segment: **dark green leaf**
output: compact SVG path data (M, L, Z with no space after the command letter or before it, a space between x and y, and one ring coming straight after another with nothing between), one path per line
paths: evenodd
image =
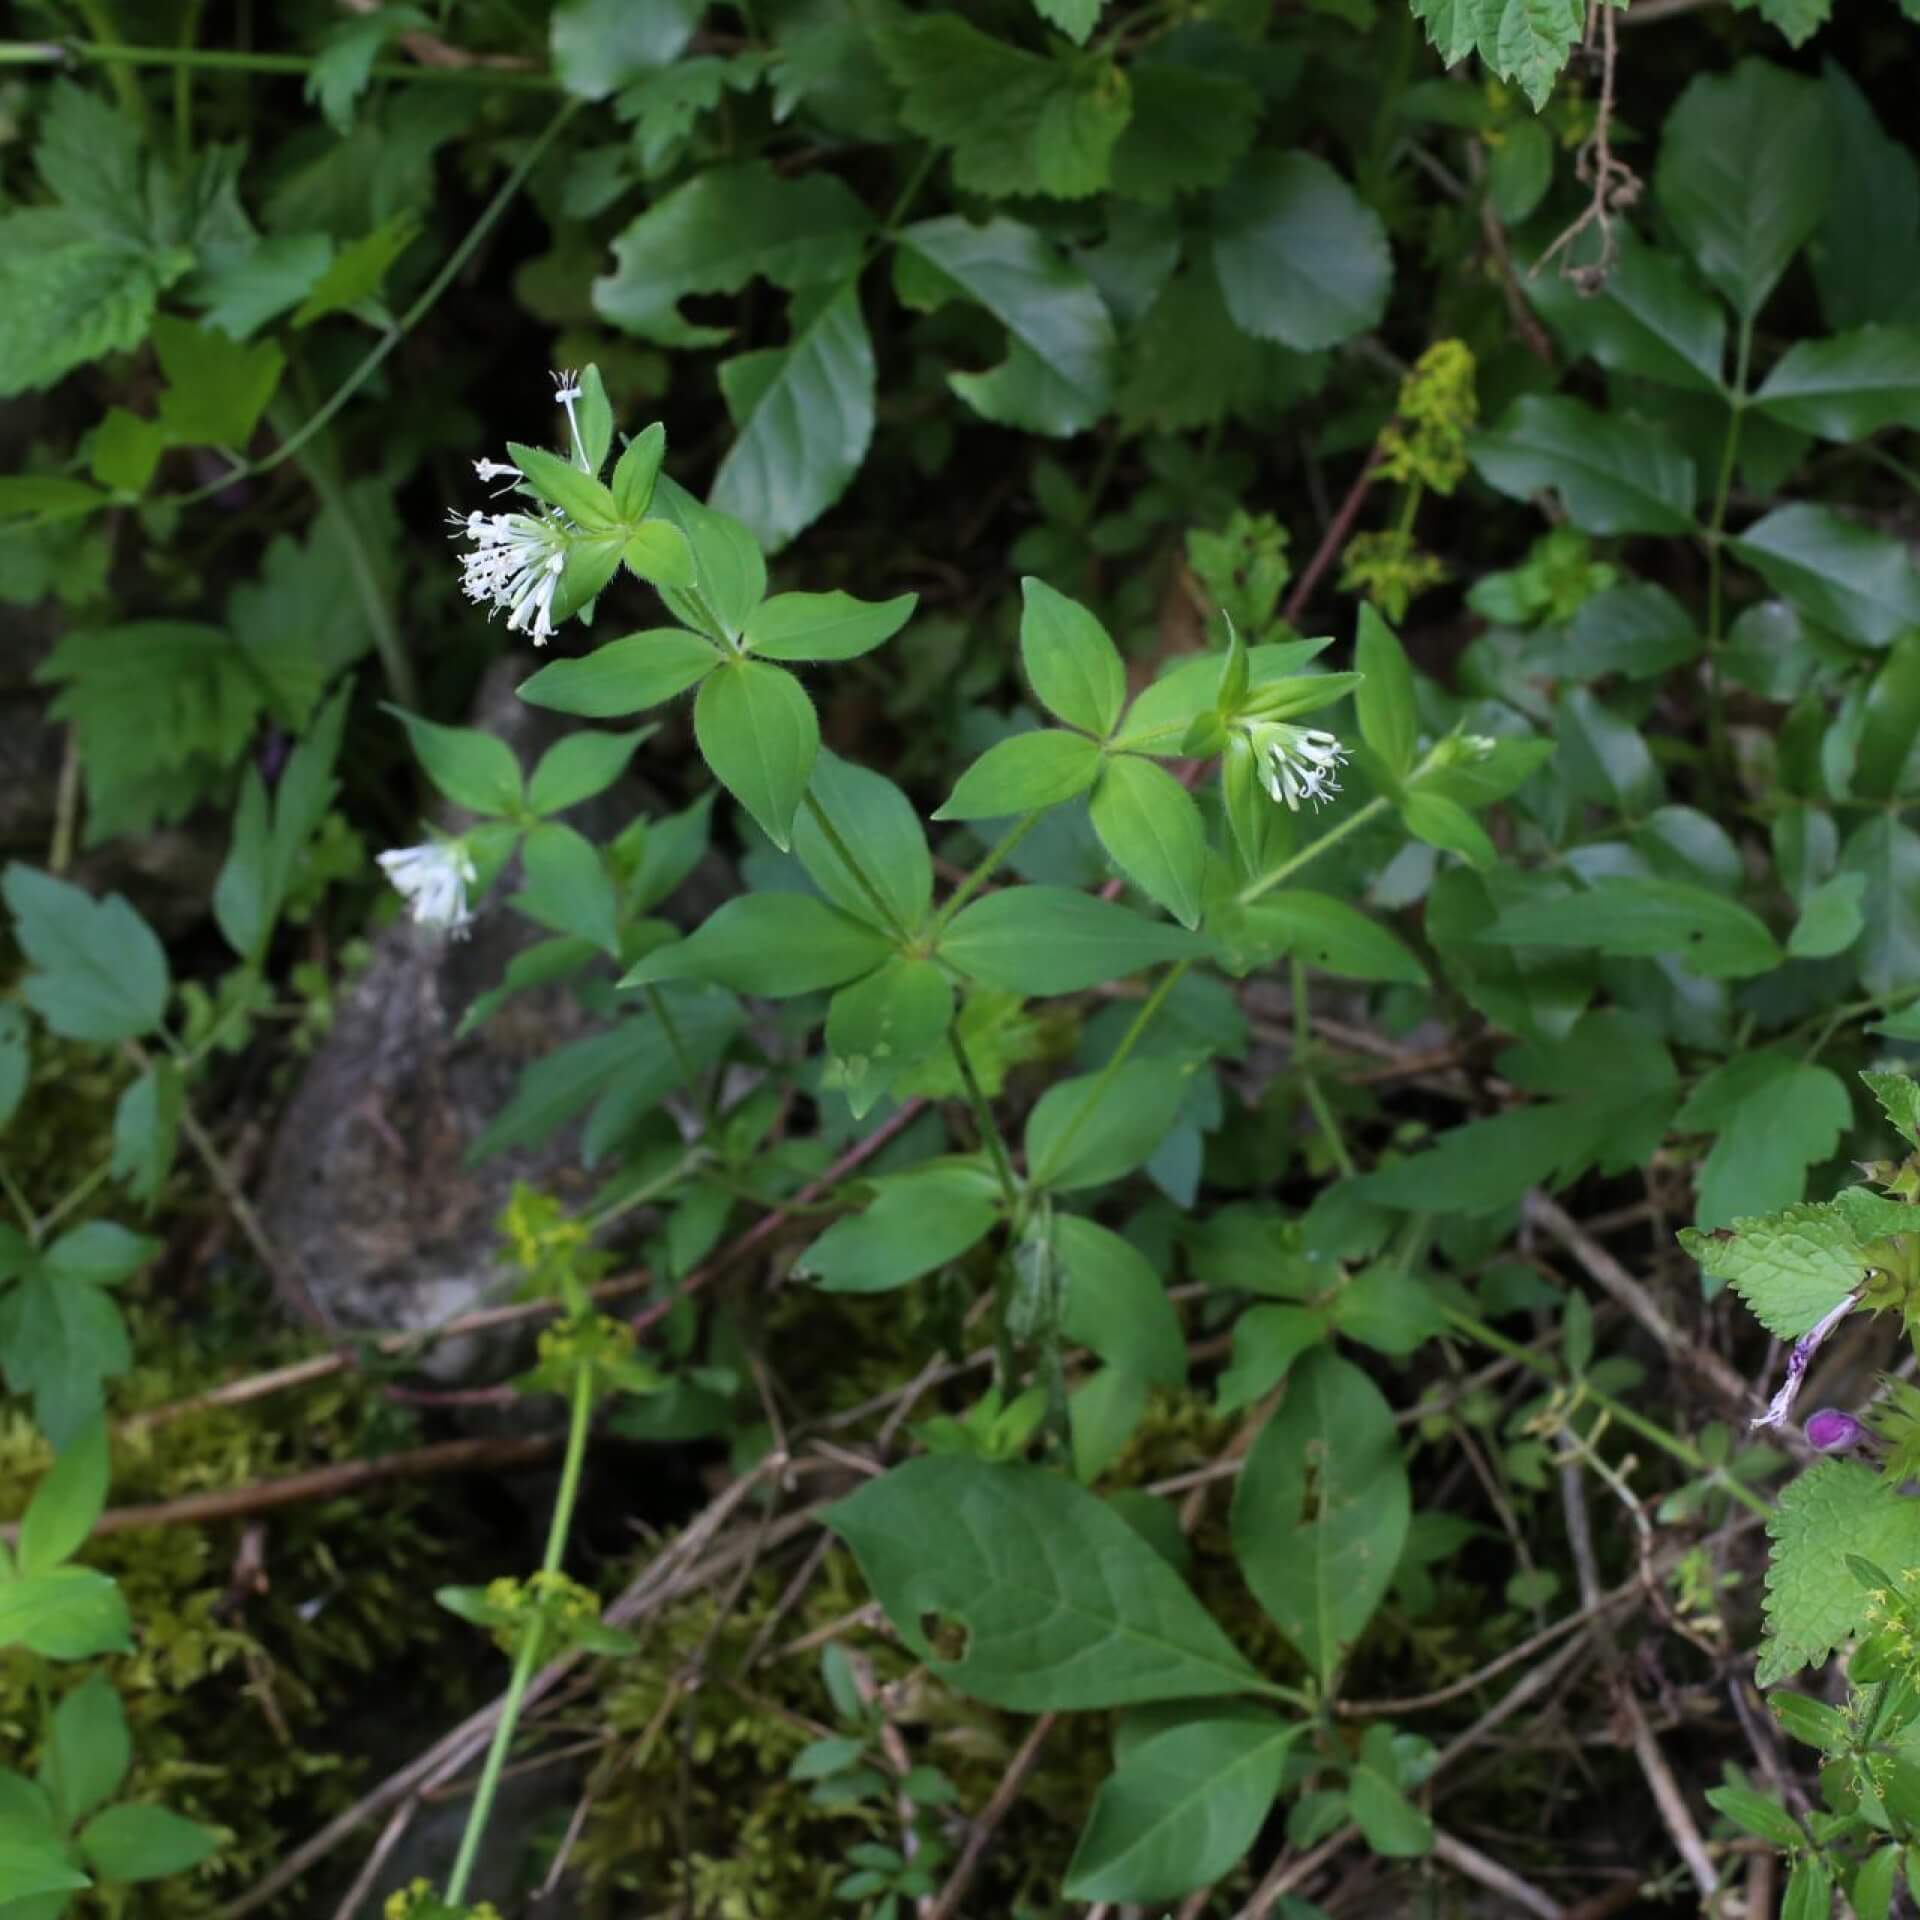
M63 1698L53 1717L51 1764L42 1765L51 1785L56 1785L61 1812L68 1823L77 1823L113 1797L131 1765L132 1749L125 1716L118 1694L104 1671L97 1670Z
M1024 1141L1029 1178L1036 1186L1063 1192L1092 1187L1118 1179L1150 1158L1174 1123L1187 1096L1193 1069L1173 1056L1131 1060L1110 1076L1098 1073L1057 1081L1038 1101L1028 1119Z
M782 850L790 847L794 817L807 786L819 748L819 726L812 704L799 682L782 668L751 660L732 660L704 678L695 702L695 736L710 770Z
M1920 625L1920 577L1903 543L1845 519L1828 507L1799 503L1778 507L1730 543L1731 550L1813 620L1865 646L1884 648L1908 628Z
M1690 530L1695 489L1694 465L1656 427L1596 412L1577 400L1528 394L1512 402L1495 428L1473 436L1469 449L1476 471L1495 489L1521 501L1546 489L1558 492L1573 523L1586 532L1679 534Z
M857 918L907 933L918 928L931 902L933 879L931 860L917 810L897 786L880 775L823 750L813 769L808 807L796 821L793 849L815 884L837 905ZM842 847L853 857L857 871L843 861Z
M1666 117L1655 179L1660 205L1701 271L1738 310L1750 316L1758 313L1792 258L1818 225L1827 203L1830 165L1822 93L1816 84L1755 59L1746 59L1729 74L1698 74Z
M421 766L438 790L456 805L484 815L509 816L519 812L523 799L522 774L513 752L502 739L478 730L443 726L389 705L386 709L402 721Z
M554 661L518 685L518 696L534 705L591 718L622 717L660 705L692 686L721 664L722 657L712 642L695 633L669 628L637 633L606 643L582 659Z
M1164 1560L1096 1496L1045 1471L949 1456L917 1459L870 1482L829 1510L827 1524L846 1541L899 1636L943 1681L992 1704L1023 1711L1108 1707L1155 1700L1217 1696L1258 1688L1258 1677ZM945 1629L965 1635L957 1652Z
M1207 851L1205 829L1198 806L1179 781L1152 762L1134 755L1110 756L1089 806L1092 825L1107 853L1131 882L1187 928L1199 925Z
M1229 312L1245 333L1301 351L1337 345L1379 322L1392 281L1392 260L1381 220L1322 159L1298 150L1287 154L1256 153L1243 167L1240 176L1216 195L1213 207L1213 259Z
M1284 1773L1287 1753L1300 1728L1249 1708L1201 1717L1158 1734L1130 1749L1100 1788L1069 1867L1064 1891L1070 1900L1147 1902L1170 1901L1221 1878L1245 1856L1270 1812Z
M708 917L690 937L647 955L620 983L626 987L683 979L707 980L741 992L781 999L839 985L872 970L893 951L890 943L869 925L806 893L755 893L728 901Z
M1776 420L1822 438L1848 442L1863 439L1888 426L1920 427L1920 331L1908 326L1868 326L1830 340L1798 340L1772 368L1754 403Z
M836 174L817 170L787 180L764 161L707 169L648 207L613 242L614 271L593 283L593 305L601 316L627 331L669 346L712 346L727 338L727 329L685 322L677 304L687 294L737 293L758 275L788 289L839 284L856 272L870 220L863 206Z
M1112 397L1116 344L1111 315L1090 281L1032 228L1002 217L977 226L955 214L915 223L899 236L900 260L918 266L901 292L912 304L931 308L957 292L977 302L1005 326L1011 337L1008 359L987 373L951 373L948 385L987 420L1037 433L1061 437L1086 430L1106 411Z
M1329 1682L1374 1613L1393 1576L1410 1519L1411 1503L1406 1471L1391 1409L1366 1374L1323 1348L1308 1353L1292 1371L1284 1401L1256 1440L1235 1489L1232 1518L1235 1557L1264 1609L1324 1682Z
M875 362L856 286L850 281L825 302L796 304L792 337L787 347L757 350L726 362L720 380L738 434L713 480L712 505L741 519L770 552L777 551L842 497L865 457L874 426Z
M980 984L1023 994L1049 995L1080 991L1166 960L1201 957L1213 950L1208 942L1179 928L1148 920L1122 906L1056 887L1020 886L1007 888L968 904L946 930L938 948L943 959Z
M88 1823L79 1836L80 1852L95 1872L108 1881L137 1881L161 1878L185 1872L212 1854L217 1837L208 1829L158 1806L124 1804L107 1808Z
M943 1168L935 1166L882 1184L877 1198L863 1213L839 1220L802 1252L793 1269L799 1276L815 1278L823 1291L865 1293L894 1289L957 1258L989 1233L1000 1217L1001 1204L991 1177L970 1168Z

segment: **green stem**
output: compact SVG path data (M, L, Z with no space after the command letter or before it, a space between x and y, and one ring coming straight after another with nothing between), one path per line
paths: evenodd
M4 1161L0 1161L0 1185L18 1214L27 1239L31 1244L38 1245L41 1233L41 1225L26 1197Z
M1312 1068L1309 985L1305 963L1296 955L1290 957L1294 1062L1307 1104L1343 1177L1352 1179L1357 1169Z
M365 536L320 448L296 456L296 463L321 503L322 510L336 522L348 561L349 569L394 701L409 710L419 706L417 683L387 596L382 589ZM268 414L276 432L284 433L285 410L276 405ZM294 433L291 438L311 438Z
M462 1906L525 1696L539 1657L542 1635L537 1614L525 1625L506 1694L444 1896L448 1906ZM541 1571L546 1574L558 1573L580 1486L593 1405L592 1366L582 1364L575 1375L566 1448Z
M807 810L835 854L866 896L870 904L896 937L904 941L909 935L890 904L811 790L804 796Z
M129 50L120 43L118 30L109 0L75 0L76 8L94 37L92 51L97 58L116 62ZM146 103L130 66L115 64L109 78L122 108L145 129L149 121ZM54 50L57 63L64 65L78 48L61 47Z
M698 1101L704 1130L710 1133L715 1125L716 1116L712 1098L666 1001L656 986L649 984L642 987L646 1003L667 1038L681 1080Z
M189 493L161 497L171 504L183 507L213 497L239 481L270 470L295 457L304 444L322 431L388 358L403 338L428 314L517 195L524 181L583 102L571 100L564 103L525 153L427 287L304 427L258 461L243 461L217 479Z
M896 237L899 226L937 162L939 155L938 149L929 147L907 179L882 225L877 238L886 239Z
M1113 1053L1102 1068L1061 1135L1049 1145L1048 1162L1056 1165L1063 1162L1078 1133L1105 1097L1113 1080L1127 1060L1164 1002L1192 963L1188 958L1173 963L1146 999Z
M1692 1445L1583 1379L1578 1386L1579 1394L1603 1409L1609 1416L1706 1479L1710 1479L1751 1512L1768 1519L1775 1513L1773 1506L1698 1452ZM1558 1367L1544 1357L1515 1342L1461 1310L1442 1303L1439 1311L1450 1324L1473 1340L1509 1358L1556 1384L1566 1384Z
M949 1027L948 1042L983 1141L987 1148L1007 1206L1010 1225L1017 1227L1023 1210L1020 1185L1013 1172L1009 1149L957 1030Z
M182 62L174 70L174 111L176 168L184 176L192 158L192 66ZM190 49L197 38L205 0L188 0L182 14L178 37L181 52Z
M703 1149L688 1154L668 1170L625 1195L611 1201L602 1209L581 1215L582 1223L591 1234L597 1234L614 1220L638 1208L647 1206L671 1191L706 1162L708 1156Z
M134 86L132 69L153 68L269 74L305 75L318 64L318 56L182 47L134 46L117 42L97 0L75 0L96 36L92 41L0 41L0 66L66 66L79 62L108 67L124 103L127 89ZM387 60L374 62L368 71L375 78L553 93L561 89L561 82L552 72L483 65L441 67ZM129 104L129 111L141 112L142 105Z
M109 1177L111 1170L111 1160L101 1162L42 1217L39 1223L41 1236L48 1234L54 1226L93 1194Z
M1748 399L1747 389L1755 324L1750 314L1742 317L1739 330L1734 385L1728 396L1730 415L1708 527L1708 583L1707 648L1709 757L1716 782L1731 772L1724 713L1724 694L1718 656L1723 638L1723 559L1725 543L1725 522Z
M1272 871L1248 883L1236 897L1236 905L1249 905L1281 884L1312 861L1358 830L1391 804L1385 796L1376 796L1338 825L1293 855Z
M1037 809L1021 817L1012 829L969 872L939 912L932 931L936 937L984 882L1020 843L1038 822L1045 810Z

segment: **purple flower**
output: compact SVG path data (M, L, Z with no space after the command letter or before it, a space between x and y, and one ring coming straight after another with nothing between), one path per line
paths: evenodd
M1752 1427L1778 1427L1786 1423L1810 1362L1820 1346L1852 1311L1856 1303L1856 1295L1849 1293L1812 1328L1795 1342L1788 1359L1785 1379L1763 1413L1752 1421Z
M1866 1438L1866 1429L1860 1421L1847 1413L1834 1409L1822 1409L1809 1416L1803 1427L1804 1436L1810 1446L1821 1453L1836 1453L1848 1450L1860 1444Z

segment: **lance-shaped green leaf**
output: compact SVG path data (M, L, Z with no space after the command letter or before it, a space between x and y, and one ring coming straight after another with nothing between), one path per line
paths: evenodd
M625 975L620 985L630 987L683 979L705 980L743 992L781 999L840 985L875 968L893 949L872 926L807 893L756 893L729 900L708 917L689 938L652 952Z
M1245 1856L1270 1812L1281 1785L1288 1751L1302 1729L1253 1708L1210 1714L1159 1733L1130 1748L1098 1792L1068 1870L1065 1892L1071 1900L1142 1902L1169 1901L1220 1879Z
M1597 412L1575 399L1528 394L1511 403L1494 429L1473 436L1468 449L1476 471L1493 488L1521 501L1544 489L1558 493L1573 524L1589 533L1684 533L1691 527L1695 487L1694 464L1654 426Z
M732 660L703 679L695 703L695 737L710 769L782 851L790 846L794 816L803 798L819 748L819 724L812 704L799 682L782 668L751 660Z
M1920 624L1920 576L1903 543L1842 517L1830 508L1796 502L1774 510L1729 544L1732 551L1814 621L1868 647L1886 647L1906 629Z
M793 850L818 888L847 914L907 934L918 928L932 899L933 876L931 859L917 810L898 787L883 776L823 750L813 770L807 810L796 821Z
M1237 1485L1231 1514L1235 1556L1262 1606L1324 1683L1329 1682L1375 1611L1394 1574L1412 1513L1409 1486L1393 1412L1366 1374L1324 1348L1307 1353L1295 1366L1280 1409L1260 1432Z
M1105 1184L1144 1164L1166 1136L1186 1099L1194 1066L1178 1058L1163 1056L1129 1061L1112 1074L1099 1072L1058 1081L1041 1097L1029 1117L1024 1142L1029 1177L1035 1185L1063 1192Z
M433 784L450 802L477 813L503 816L518 813L523 801L523 784L520 766L510 747L496 736L474 729L444 726L390 705L385 708L404 724L416 756Z
M1413 765L1419 720L1412 669L1400 641L1372 607L1363 605L1360 612L1354 663L1362 676L1356 694L1356 709L1363 739L1396 778L1403 778Z
M1090 280L1032 228L1002 217L977 227L955 214L916 223L902 231L896 261L896 281L907 303L930 311L958 292L980 304L1007 328L1011 338L1008 360L986 374L950 374L949 386L987 420L1056 437L1084 431L1103 415L1110 403L1117 342L1110 313Z
M1688 969L1707 978L1744 978L1772 970L1785 958L1764 923L1746 908L1708 889L1681 882L1615 875L1604 877L1583 891L1525 901L1508 908L1479 938L1496 944L1518 946L1569 946L1623 956L1677 955Z
M775 595L755 609L745 625L744 642L748 649L764 658L791 661L840 661L864 656L894 636L912 615L919 596L908 593L883 602L867 602L841 591L822 593L788 593Z
M1560 275L1555 262L1526 277L1527 297L1574 354L1589 356L1611 370L1711 395L1723 391L1726 320L1725 308L1701 288L1682 261L1647 246L1622 224L1615 227L1616 257L1600 286L1590 293Z
M878 1196L865 1211L836 1222L802 1252L795 1264L795 1274L815 1279L823 1291L865 1293L892 1290L959 1257L989 1233L1000 1217L1002 1203L993 1177L980 1168L935 1166L880 1183Z
M721 664L722 656L711 641L683 629L667 628L632 634L606 643L581 659L554 661L522 682L517 689L519 697L537 706L590 718L622 717L660 705L692 687Z
M918 1066L943 1047L954 1015L954 989L950 977L932 961L895 956L867 977L840 988L829 1007L825 1036L832 1061L826 1083L845 1093L856 1120L865 1116L899 1075Z
M1260 1689L1260 1679L1165 1560L1104 1502L1071 1482L1043 1470L950 1456L916 1459L868 1483L829 1510L826 1522L849 1546L902 1642L943 1681L992 1704L1027 1712L1108 1707L1160 1700L1228 1695Z
M1161 1277L1144 1254L1124 1237L1081 1216L1056 1212L1053 1222L1054 1251L1067 1276L1060 1330L1068 1340L1087 1346L1102 1359L1160 1385L1177 1386L1185 1381L1187 1366L1186 1342L1178 1314Z
M1666 117L1655 178L1660 206L1703 274L1742 314L1756 315L1798 249L1816 229L1827 202L1830 169L1820 86L1757 59L1746 59L1729 74L1698 74Z
M1210 942L1183 929L1147 919L1121 905L1053 886L1018 886L1004 889L970 903L943 932L940 957L979 984L1024 994L1049 995L1079 991L1168 960L1203 957L1214 951Z
M1134 755L1110 756L1090 804L1091 823L1107 852L1128 879L1190 929L1199 923L1208 850L1205 829L1197 804L1182 783L1152 762Z
M1095 736L1105 736L1117 721L1126 699L1125 668L1117 649L1098 619L1085 606L1062 595L1035 576L1022 579L1023 606L1020 634L1023 667L1038 698L1055 716Z
M1102 772L1103 756L1097 743L1083 734L1057 729L1033 729L996 742L963 772L952 793L933 816L937 820L997 819L1054 806L1087 790Z
M1857 441L1889 426L1920 427L1920 331L1910 326L1867 326L1832 339L1796 341L1773 367L1754 401L1762 411L1790 426L1832 441Z
M746 524L769 552L777 551L839 499L859 469L871 441L875 415L875 361L855 282L849 280L828 298L795 301L791 339L785 347L759 349L724 363L720 382L738 434L714 478L711 503Z

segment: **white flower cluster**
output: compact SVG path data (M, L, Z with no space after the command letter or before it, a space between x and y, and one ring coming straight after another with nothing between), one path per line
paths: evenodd
M1253 720L1244 726L1262 782L1272 799L1296 812L1303 801L1318 807L1341 790L1334 771L1349 758L1336 736L1323 730L1298 727L1281 722Z
M470 540L473 548L462 557L462 588L468 598L495 611L506 610L509 630L526 632L540 646L557 630L551 617L554 598L565 567L572 526L562 513L487 513L476 510L465 515L453 514L455 537ZM586 465L574 406L582 392L574 373L556 373L557 400L566 408L578 463ZM521 479L520 469L511 462L480 459L473 463L482 482L506 481L510 486Z
M477 880L473 861L462 842L435 840L419 846L382 853L377 859L391 882L406 899L414 922L426 928L449 931L456 939L464 936L471 922L465 890Z
M468 598L495 611L507 610L509 630L526 631L539 646L556 631L552 618L553 600L565 566L570 525L554 511L536 517L520 513L484 513L475 509L463 518L454 516L457 533L474 544L462 558L462 588ZM479 468L498 467L498 463L478 462Z

